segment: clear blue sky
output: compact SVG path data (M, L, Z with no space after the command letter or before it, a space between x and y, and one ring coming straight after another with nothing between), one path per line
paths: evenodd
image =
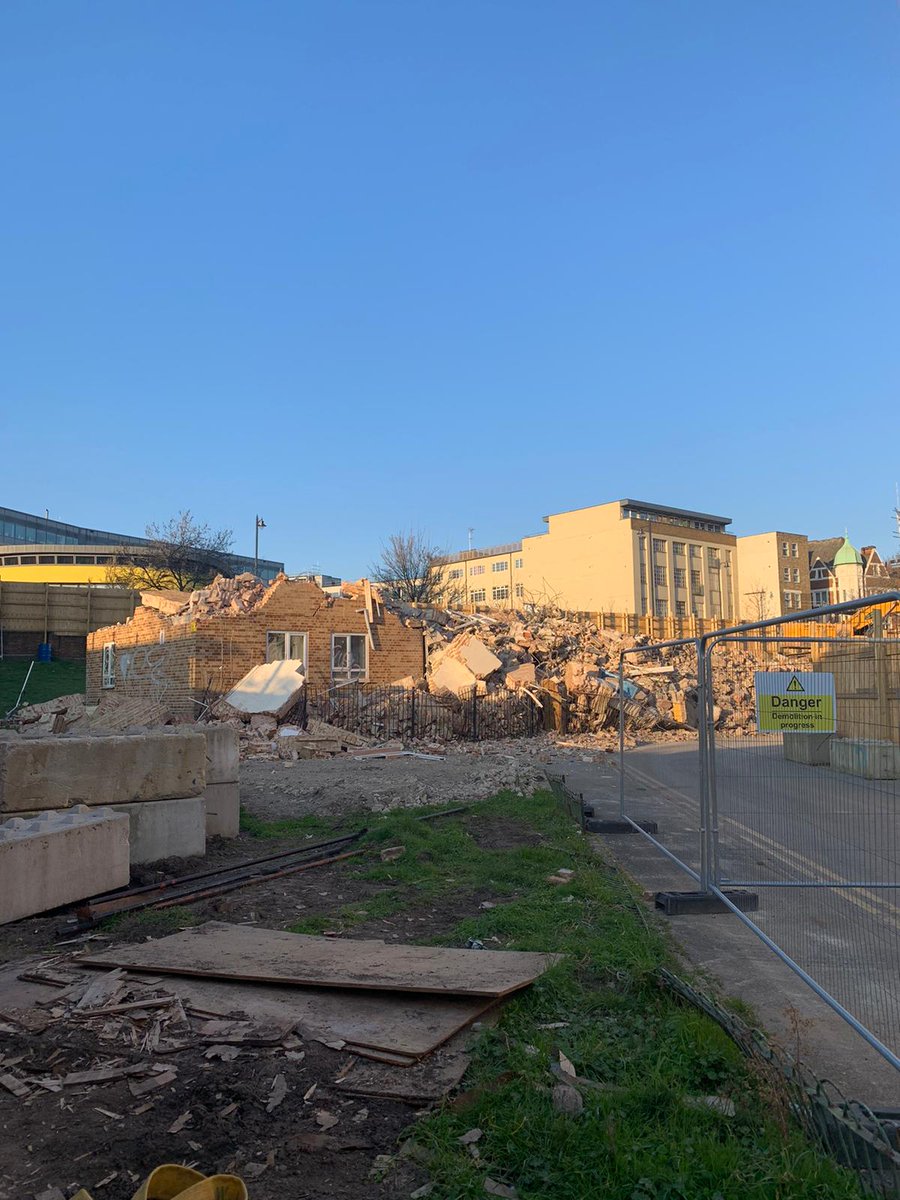
M6 0L0 9L0 365L3 505L131 533L186 506L205 521L235 529L236 549L252 552L254 513L266 519L261 549L298 570L313 566L353 578L366 570L385 534L413 525L447 548L504 541L542 528L542 514L629 496L732 515L738 534L782 527L820 537L841 532L890 552L900 416L900 9L894 0L405 0L236 0Z

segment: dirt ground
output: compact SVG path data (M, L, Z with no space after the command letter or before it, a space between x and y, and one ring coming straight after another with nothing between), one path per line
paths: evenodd
M66 1019L48 1019L55 991L42 983L23 984L21 971L81 948L57 944L75 936L62 913L18 922L0 930L0 1020L0 1077L10 1069L34 1079L90 1069L113 1062L177 1068L175 1082L136 1100L128 1079L46 1092L35 1086L25 1100L0 1087L0 1200L35 1196L53 1186L70 1195L82 1185L98 1200L128 1198L151 1167L167 1161L194 1164L204 1172L233 1171L245 1177L254 1200L344 1197L348 1200L409 1196L428 1176L413 1154L399 1156L386 1174L378 1155L397 1155L417 1117L435 1101L346 1094L336 1083L348 1055L304 1036L292 1050L282 1045L243 1047L234 1062L205 1057L207 1047L197 1041L151 1058L133 1043L135 1022L104 1035ZM240 890L184 909L134 914L97 926L86 943L91 950L172 932L184 923L215 919L281 929L309 916L322 917L343 936L417 942L443 936L493 895L489 890L442 897L439 906L409 907L390 916L343 925L341 911L376 897L385 887L364 878L361 866L351 860ZM342 768L332 763L253 765L244 769L244 803L256 816L292 816L297 789L309 805L330 776L340 789ZM207 858L158 864L135 873L140 882L311 843L312 838L268 839L243 835L234 841L211 841ZM344 802L388 793L410 777L428 787L430 764L351 764L343 776ZM538 834L513 830L505 823L462 815L479 845L494 848L540 841ZM470 1033L463 1033L421 1065L428 1073L458 1062ZM285 1100L270 1113L266 1105L278 1075L288 1084ZM453 762L452 778L465 778L468 761ZM32 1030L19 1027L21 1012L31 1013ZM184 1113L191 1112L180 1131L170 1131ZM312 764L316 783L302 772Z
M514 745L506 752L466 752L423 758L405 757L389 759L338 757L333 759L290 761L248 760L241 765L241 804L263 821L308 816L336 817L360 810L381 812L400 807L416 807L432 804L473 802L505 790L529 793L546 784L541 759Z

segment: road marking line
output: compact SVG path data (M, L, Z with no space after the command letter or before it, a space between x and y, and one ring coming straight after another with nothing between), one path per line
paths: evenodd
M720 814L721 820L743 831L745 840L752 846L753 839L766 844L769 850L787 866L802 870L816 878L817 873L836 883L841 883L842 879L816 860L809 859L779 842L773 840L729 816ZM871 915L877 916L900 931L900 909L886 901L879 895L867 889L851 889L838 887L833 890L841 894L843 898ZM632 766L626 766L625 770L642 782L699 808L699 800L681 791ZM863 895L875 904L875 908L859 898Z

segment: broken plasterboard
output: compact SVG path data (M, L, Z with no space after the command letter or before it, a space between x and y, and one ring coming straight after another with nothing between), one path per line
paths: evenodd
M281 719L298 702L305 679L302 660L285 659L257 666L245 675L224 698L233 709L246 714L265 714Z

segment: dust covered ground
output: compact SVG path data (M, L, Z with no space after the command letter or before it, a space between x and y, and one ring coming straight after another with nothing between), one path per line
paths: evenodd
M544 768L550 761L549 749L540 743L525 741L478 745L444 754L429 754L427 758L403 757L380 759L343 755L332 759L289 761L248 760L241 764L241 802L246 811L264 821L291 819L313 816L336 818L356 811L383 812L394 808L459 803L470 803L505 790L529 794L546 783Z

